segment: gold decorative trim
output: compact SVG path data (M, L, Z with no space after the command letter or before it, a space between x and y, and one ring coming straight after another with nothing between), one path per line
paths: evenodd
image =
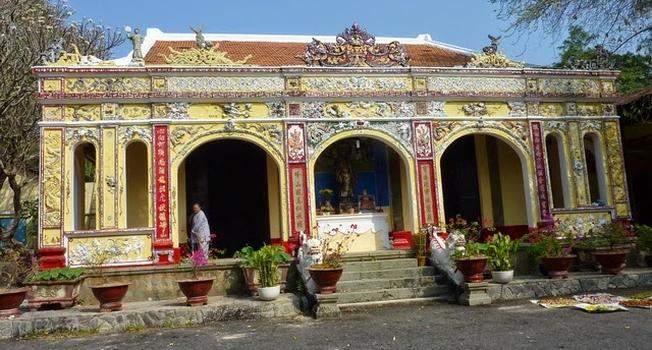
M241 60L235 61L227 57L227 52L217 50L219 46L217 42L211 48L194 48L181 51L178 51L171 47L169 47L170 55L160 54L165 60L167 64L185 65L196 66L202 65L221 66L231 66L244 65L253 55L248 55Z

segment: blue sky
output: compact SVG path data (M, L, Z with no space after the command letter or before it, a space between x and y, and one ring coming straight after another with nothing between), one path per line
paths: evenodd
M230 0L68 0L69 5L74 9L76 18L89 17L107 26L157 27L166 32L190 32L189 25L201 25L206 33L283 34L306 34L335 35L356 21L376 36L401 36L414 37L421 33L430 33L435 40L477 50L488 44L487 34L501 34L508 24L496 19L496 8L486 1L476 0L456 0L452 1L432 0L374 0L331 0L325 1L303 0ZM558 55L557 47L562 39L554 39L536 32L520 37L504 37L501 43L502 50L511 58L535 64L548 64L554 62ZM123 57L129 50L129 45L123 45L115 55Z

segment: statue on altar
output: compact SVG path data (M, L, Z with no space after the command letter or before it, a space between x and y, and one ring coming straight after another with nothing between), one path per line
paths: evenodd
M355 213L355 203L353 199L354 193L354 178L350 163L347 157L338 156L336 160L336 179L339 185L339 208L341 213Z
M374 212L376 209L375 197L372 195L370 195L366 189L364 189L362 194L359 196L358 205L360 211L363 212Z

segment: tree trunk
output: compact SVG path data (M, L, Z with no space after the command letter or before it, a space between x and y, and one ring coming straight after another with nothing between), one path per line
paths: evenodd
M15 175L12 174L7 177L9 185L13 192L13 217L11 223L2 239L4 241L13 241L14 236L19 224L21 218L22 208L21 196L22 190L22 185L19 185L16 180Z

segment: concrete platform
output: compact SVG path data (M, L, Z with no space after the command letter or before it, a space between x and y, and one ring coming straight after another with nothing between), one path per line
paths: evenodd
M27 312L16 318L0 320L0 339L34 337L50 335L78 334L82 335L119 333L151 328L175 328L209 324L214 322L230 320L270 318L268 319L289 318L301 315L299 298L293 294L282 294L277 300L268 302L242 297L209 297L208 305L193 307L186 307L183 298L163 301L125 303L122 311L109 313L100 313L97 305L85 305L63 310Z

